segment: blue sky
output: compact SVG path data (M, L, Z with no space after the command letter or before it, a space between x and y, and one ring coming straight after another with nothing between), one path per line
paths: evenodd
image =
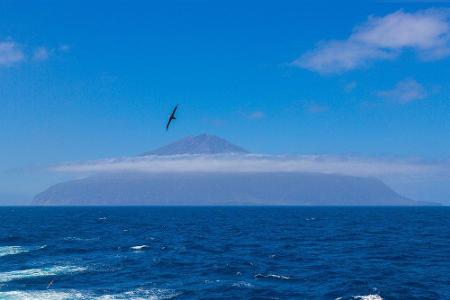
M95 4L90 1L0 1L0 170L0 193L11 195L32 195L65 176L35 172L37 168L66 161L78 161L134 155L188 135L207 133L219 135L254 152L272 154L283 153L341 155L411 158L440 161L449 159L450 139L450 20L447 2L415 1L184 1L99 1ZM164 131L165 118L175 103L180 103L178 119L169 133ZM432 197L450 198L450 191L439 191ZM427 189L416 192L426 195Z

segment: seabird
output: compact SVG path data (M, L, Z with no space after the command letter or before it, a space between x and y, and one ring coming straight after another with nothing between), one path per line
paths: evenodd
M174 108L172 112L166 125L166 131L168 130L170 125L172 121L172 120L176 120L176 118L175 114L177 110L178 106L178 103Z
M54 281L55 280L51 280L48 285L47 288L48 289L53 285Z

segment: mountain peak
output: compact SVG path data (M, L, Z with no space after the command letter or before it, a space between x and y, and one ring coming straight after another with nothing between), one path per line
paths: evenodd
M214 154L237 153L248 153L248 151L227 141L227 140L221 138L213 135L202 134L195 136L190 136L185 138L162 147L149 152L144 153L143 155L166 155L189 154Z

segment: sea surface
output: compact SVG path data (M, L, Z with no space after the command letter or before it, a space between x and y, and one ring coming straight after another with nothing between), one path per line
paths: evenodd
M342 207L1 207L0 212L0 299L342 299L378 300L383 299L450 299L450 207L412 207L408 208Z

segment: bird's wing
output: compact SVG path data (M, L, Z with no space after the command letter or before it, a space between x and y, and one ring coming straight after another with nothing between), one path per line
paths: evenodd
M166 129L167 131L169 127L172 120L172 117L170 117L166 125Z
M172 114L171 113L171 118L175 117L175 114L177 110L178 106L178 103L174 108Z

